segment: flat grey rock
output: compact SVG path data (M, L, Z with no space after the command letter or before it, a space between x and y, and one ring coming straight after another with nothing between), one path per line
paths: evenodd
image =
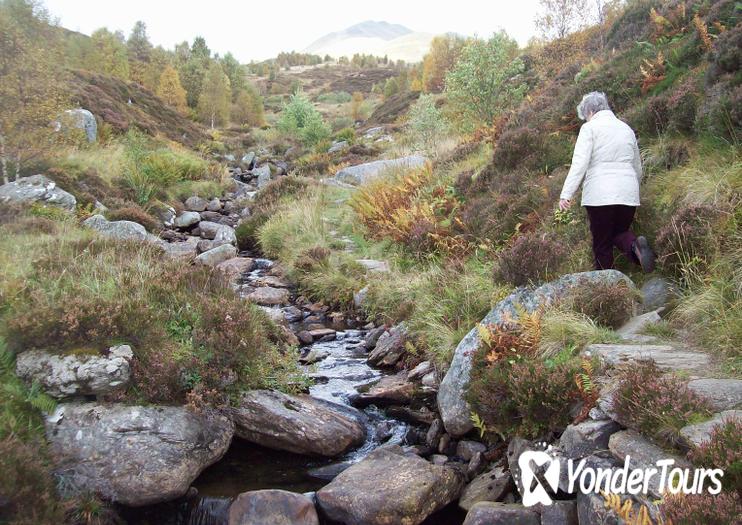
M459 500L459 506L463 509L468 511L477 503L481 501L490 501L492 502L500 500L514 487L510 473L506 471L503 467L495 467L474 478L465 488Z
M237 249L230 244L223 244L200 254L195 259L196 264L214 267L223 262L233 258L237 255Z
M27 177L21 177L16 180L0 186L0 203L5 202L24 204L28 204L39 203L43 205L52 205L70 211L74 211L76 206L76 197L58 187L54 181L43 175L38 174Z
M527 508L519 504L509 504L494 502L479 502L473 506L467 515L463 525L541 525L540 515L538 511L532 508Z
M634 344L591 344L582 353L587 356L596 355L609 366L616 366L626 363L647 360L653 360L659 368L672 371L683 371L701 373L708 369L710 362L709 356L704 353L677 349L668 345Z
M742 380L734 379L700 378L689 381L688 387L695 392L710 401L711 404L715 410L720 411L738 409L742 409Z
M560 448L566 458L577 459L588 456L597 451L607 449L610 436L621 429L619 424L609 419L597 421L593 420L587 420L575 425L569 425L562 434L559 442Z
M391 169L404 168L410 169L420 167L426 162L426 158L418 155L388 160L379 160L354 166L344 168L337 172L334 179L340 182L353 185L361 185L366 183L382 174L386 171Z
M742 410L729 410L715 414L711 419L697 424L687 425L680 430L680 435L687 447L698 447L703 443L709 441L713 429L723 424L727 421L734 420L738 420L742 425Z

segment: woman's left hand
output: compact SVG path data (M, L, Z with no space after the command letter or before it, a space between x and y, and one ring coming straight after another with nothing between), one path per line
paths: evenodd
M571 200L565 199L561 199L559 202L559 206L560 210L564 211L568 210L571 206L572 203Z

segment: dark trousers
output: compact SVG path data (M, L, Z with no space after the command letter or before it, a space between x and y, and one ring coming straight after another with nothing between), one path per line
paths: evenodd
M612 269L614 264L613 248L616 247L622 252L633 262L637 263L636 257L632 251L632 246L637 237L630 229L636 208L632 206L620 205L607 205L603 206L585 206L589 219L590 230L592 235L592 244L596 270Z

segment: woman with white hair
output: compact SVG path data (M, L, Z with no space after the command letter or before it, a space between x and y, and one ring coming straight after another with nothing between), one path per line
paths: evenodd
M587 210L592 238L592 244L596 270L613 268L614 261L613 250L614 246L624 253L629 260L640 265L646 273L654 270L654 255L645 237L635 235L630 229L636 209L640 204L640 192L639 187L642 176L641 158L634 132L627 124L617 118L611 110L603 92L591 92L584 96L577 108L579 118L586 121L581 128L575 146L571 167L561 193L559 206L563 211L570 207L574 195L582 182L582 205Z

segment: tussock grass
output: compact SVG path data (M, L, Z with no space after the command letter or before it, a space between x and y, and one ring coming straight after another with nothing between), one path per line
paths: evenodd
M619 342L620 338L613 330L599 326L587 316L567 309L559 308L553 308L544 312L541 321L541 332L540 351L544 357L553 357L566 348L571 348L574 353L578 353L590 344L599 343L610 343Z

